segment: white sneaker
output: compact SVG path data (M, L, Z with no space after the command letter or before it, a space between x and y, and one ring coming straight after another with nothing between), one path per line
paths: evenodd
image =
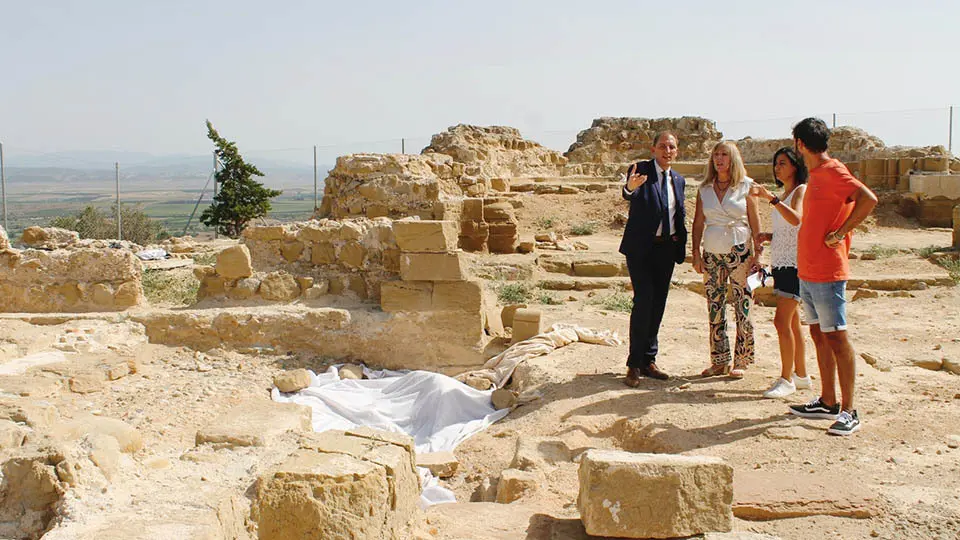
M780 377L775 384L768 390L763 393L763 398L780 398L788 396L792 394L796 391L796 386L791 382Z
M793 384L796 389L808 389L812 388L812 379L809 375L805 377L800 377L794 373L792 376Z

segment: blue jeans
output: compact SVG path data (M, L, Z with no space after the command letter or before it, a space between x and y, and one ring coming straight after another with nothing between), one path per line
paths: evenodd
M800 280L800 294L804 315L804 323L810 325L820 325L821 332L828 333L846 330L847 326L845 308L846 302L845 295L846 281L840 281L821 283Z

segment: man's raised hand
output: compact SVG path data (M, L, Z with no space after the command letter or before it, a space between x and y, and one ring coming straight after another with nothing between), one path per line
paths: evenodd
M628 177L627 186L627 191L633 191L641 186L645 183L647 179L647 175L641 175L634 173Z

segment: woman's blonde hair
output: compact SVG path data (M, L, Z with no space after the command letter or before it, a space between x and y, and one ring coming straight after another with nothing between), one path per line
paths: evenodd
M706 168L705 178L701 185L712 185L718 174L713 161L713 155L719 148L724 147L728 152L731 161L729 170L730 182L730 187L735 188L746 176L746 170L741 155L737 146L733 141L721 141L715 145L710 154Z

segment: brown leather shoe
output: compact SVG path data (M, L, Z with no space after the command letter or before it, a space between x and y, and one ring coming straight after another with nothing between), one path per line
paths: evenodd
M662 371L657 367L656 363L652 363L640 370L641 374L647 377L660 380L666 380L670 379L670 375Z
M639 386L641 377L643 376L641 368L629 367L624 382L628 387L634 388Z

